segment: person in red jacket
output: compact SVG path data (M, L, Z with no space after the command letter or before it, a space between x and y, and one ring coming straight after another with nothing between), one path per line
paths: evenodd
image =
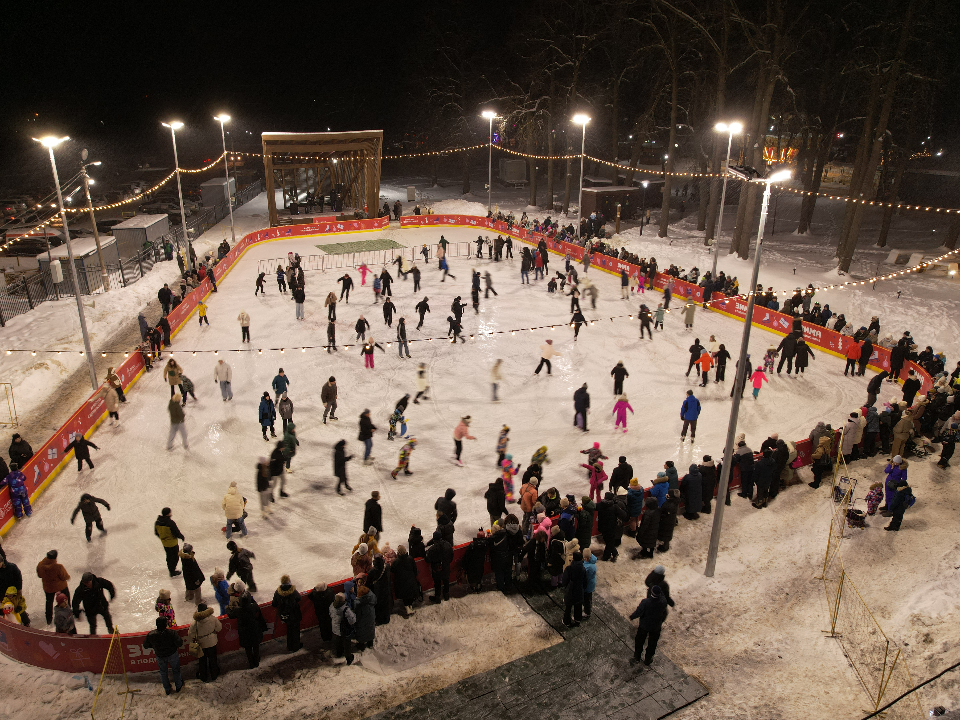
M847 377L848 372L856 376L856 365L860 358L861 352L861 343L851 341L846 352L846 364L844 374Z
M708 382L710 369L714 366L714 361L709 351L705 349L696 363L699 367L702 380L700 386L705 387Z

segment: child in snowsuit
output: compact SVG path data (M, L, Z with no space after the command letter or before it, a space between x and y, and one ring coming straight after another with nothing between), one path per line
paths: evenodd
M778 355L776 347L770 346L764 356L764 363L763 368L765 372L773 373L775 361Z
M758 367L756 371L752 374L751 379L753 390L753 397L757 399L763 382L770 382L763 371L763 367Z
M598 459L593 463L585 463L580 466L590 470L590 475L589 479L590 485L590 499L594 499L595 494L597 503L602 500L602 495L603 483L608 477L604 471L602 461Z
M167 627L170 628L176 626L174 609L172 607L170 590L161 589L157 600L155 604L155 609L158 613L159 617L164 618L167 622Z
M627 433L627 409L633 414L634 412L627 399L627 395L621 395L615 406L614 404L613 412L616 416L615 429L619 428L622 424L624 433Z
M226 614L227 608L230 601L229 585L226 580L223 570L216 567L209 580L214 590L215 596L220 608L220 615Z
M507 454L501 462L503 486L504 486L506 502L510 503L515 502L513 477L517 474L518 470L514 465L512 461L512 455Z
M665 311L663 303L659 303L657 308L654 312L654 329L658 328L662 330L664 326L664 321Z
M405 475L412 475L412 471L409 470L409 465L410 457L417 443L416 438L410 438L406 444L401 448L397 467L391 473L392 478L396 479L401 469L403 470Z
M400 436L406 435L406 419L403 415L403 409L398 406L391 415L389 419L389 429L387 439L392 441L396 435L396 427L399 422L401 426Z
M32 509L26 487L26 478L19 469L19 465L14 462L10 462L10 473L4 478L0 480L0 488L7 486L16 519L21 519L25 513L28 518L32 515Z
M870 489L865 498L867 509L867 514L871 516L875 515L880 503L884 499L883 483L877 482L871 485Z
M592 465L599 460L608 459L606 455L603 455L600 449L600 442L594 442L593 447L587 450L582 450L581 454L588 454L588 463Z
M497 468L501 467L502 463L506 456L506 452L509 439L508 434L510 429L507 425L503 425L497 441L496 450L498 454L497 463Z

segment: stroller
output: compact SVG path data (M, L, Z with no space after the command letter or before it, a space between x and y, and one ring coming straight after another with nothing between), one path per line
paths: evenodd
M851 528L858 528L862 529L866 527L866 514L864 510L858 509L856 507L857 500L854 500L850 507L847 509L846 518L847 526Z
M834 503L840 503L844 497L849 491L851 498L856 487L857 481L858 479L842 476L837 479L837 483L834 489Z
M927 439L921 436L915 440L911 439L907 441L904 450L904 456L909 457L924 458L932 454L935 450Z

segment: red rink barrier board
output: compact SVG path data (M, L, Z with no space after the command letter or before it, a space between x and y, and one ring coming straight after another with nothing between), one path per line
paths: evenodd
M0 652L12 659L42 668L69 672L102 671L111 636L62 635L0 621ZM105 404L93 394L40 449L23 469L32 503L73 457L64 451L77 432L89 438L106 415ZM213 269L217 282L221 281L249 248L260 243L306 236L377 231L389 226L388 218L339 222L324 218L311 218L313 223L265 229L244 236ZM502 222L478 216L444 215L402 216L400 227L471 227L482 228L532 244L544 240L550 250L581 263L584 250L578 245L562 242ZM122 634L126 672L143 672L157 669L152 651L142 648L146 633ZM803 323L804 336L809 345L843 357L852 338L816 325ZM196 310L197 302L212 291L207 279L167 316L174 336ZM790 331L793 318L775 311L754 307L753 324L783 336ZM703 290L698 286L658 273L653 281L655 289L661 290L671 282L675 297L702 301ZM126 392L137 381L145 369L140 353L134 352L115 369ZM640 273L638 266L594 252L591 265L618 275L623 268L631 276ZM714 302L710 309L744 320L746 315L746 302L737 297ZM0 536L8 532L15 522L8 488L0 488ZM218 645L220 654L239 649L236 625L225 617ZM277 621L270 603L260 606L269 625L264 642L285 634L282 622ZM875 347L869 367L890 370L889 350ZM304 597L301 603L304 629L317 625L312 604ZM417 560L418 575L424 591L432 588L432 575L426 562ZM930 376L914 362L908 362L903 371L916 370L924 393L933 385ZM795 442L801 466L810 464L812 450L808 439ZM457 547L450 577L459 576L466 544ZM196 659L183 648L180 654L182 664ZM739 487L739 472L734 468L730 487ZM185 637L188 628L184 625L179 632Z

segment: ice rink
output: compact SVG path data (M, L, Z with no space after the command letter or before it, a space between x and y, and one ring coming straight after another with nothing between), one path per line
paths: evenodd
M600 288L595 310L583 299L583 312L590 321L574 343L569 298L548 294L545 281L520 285L519 258L503 262L451 258L452 277L443 283L434 259L424 268L421 293L391 270L397 316L406 316L412 359L398 358L394 329L386 327L370 285L360 288L359 272L349 271L356 285L349 302L337 304L337 354L299 347L325 345L327 316L323 303L328 291L339 293L338 272L306 271L306 320L298 323L290 294L279 294L274 276L267 274L267 295L253 297L258 261L294 253L318 255L317 245L389 237L412 247L439 240L439 230L393 229L389 232L286 240L254 246L208 298L210 326L198 327L196 314L173 340L174 355L196 386L197 399L185 407L191 449L166 450L169 388L158 364L132 388L117 428L104 424L91 439L102 448L91 453L97 468L78 473L71 462L38 502L34 517L19 524L10 537L25 575L53 547L72 576L71 591L87 569L113 581L119 590L112 613L122 632L148 629L155 615L154 601L160 588L172 589L178 624L189 620L181 578L169 578L153 523L161 508L168 505L207 577L216 566L227 568L221 500L231 480L236 480L249 502L248 537L237 541L254 552L259 602L268 601L284 572L302 589L350 574L349 555L361 532L364 502L379 489L384 513L384 540L397 547L415 523L428 538L435 525L434 502L448 487L456 489L459 512L456 540L463 543L489 522L483 493L497 475L495 447L501 425L511 426L509 451L522 467L541 444L550 448L543 486L581 495L589 490L579 451L599 440L609 473L623 453L641 480L651 480L669 458L681 471L707 453L720 460L729 412L733 365L729 363L726 383L698 389L695 373L685 378L689 347L696 336L705 344L712 333L736 358L743 323L697 308L694 332L685 332L681 315L674 310L652 340L638 340L639 322L611 317L636 313L641 300L655 309L660 293L620 300L619 278L592 268L588 275ZM805 376L773 377L755 402L747 391L739 423L753 449L773 430L790 439L805 438L818 420L839 421L864 399L867 378L844 378L841 359L818 352ZM255 484L255 461L275 447L261 438L257 404L281 366L288 375L300 445L286 486L291 498L277 498L271 518L261 520ZM422 361L429 367L431 400L408 406L409 432L420 441L411 459L412 476L390 479L402 441L387 442L388 416L404 393L416 394L416 367ZM454 295L470 303L470 270L491 271L498 296L482 299L478 316L469 305L464 314L465 334L517 331L477 337L455 346L444 340ZM109 534L84 542L82 521L71 527L69 517L82 491L107 500L113 509L102 514ZM613 429L611 368L622 359L630 375L624 386L633 410L627 435ZM696 442L680 444L680 406L689 387L703 403ZM365 370L352 326L363 313L386 352L375 352L376 369ZM343 438L354 457L347 470L354 492L338 497L332 472L332 447ZM588 434L573 427L572 393L586 381L592 400ZM363 466L357 418L368 407L376 427L373 465ZM339 386L338 422L321 423L320 387L333 374ZM463 469L454 465L452 430L462 415L471 415L474 441L465 441ZM232 365L234 401L223 403L213 375L218 357ZM750 348L754 366L780 338L755 327ZM552 376L534 374L541 343L552 337L556 351ZM41 584L27 581L23 590L38 626L43 626ZM500 403L491 399L490 369L497 358L504 359ZM251 314L252 352L241 352L239 311ZM414 306L426 294L432 309L419 333ZM471 229L443 229L450 242L476 239ZM734 519L751 509L736 503L730 510ZM563 259L551 254L550 270L562 269Z

